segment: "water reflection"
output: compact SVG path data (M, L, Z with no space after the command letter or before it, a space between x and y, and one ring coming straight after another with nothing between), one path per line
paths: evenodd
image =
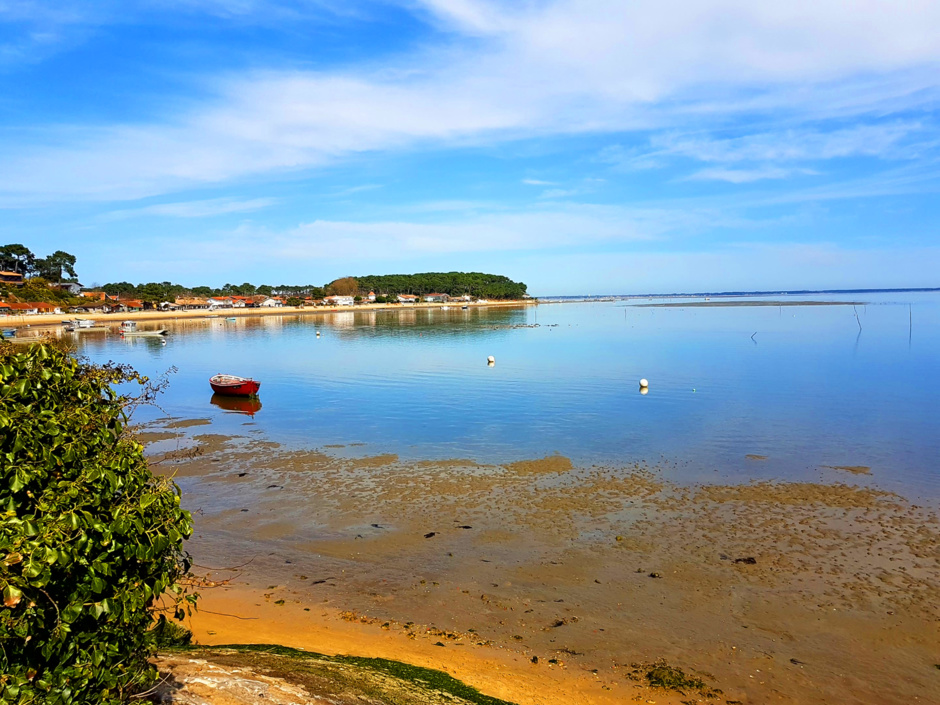
M211 404L225 411L243 414L253 416L262 409L262 404L260 400L257 396L251 397L241 397L213 394L210 400Z
M169 321L168 345L127 344L114 336L79 336L80 350L95 360L127 362L151 377L177 366L161 405L175 417L202 418L210 406L214 431L240 432L235 416L217 404L206 405L206 379L219 371L262 380L266 412L258 416L257 427L275 441L301 445L365 443L371 451L420 458L468 457L489 462L528 458L557 451L584 462L614 462L668 458L681 463L683 477L723 480L832 477L821 466L872 466L872 480L900 490L913 486L940 491L936 460L940 455L940 365L940 295L864 297L871 305L857 307L858 319L851 305L786 308L778 306L643 308L621 302L545 305L536 308L410 309L244 317L232 324L216 318ZM647 377L656 393L637 394L637 381ZM748 453L769 456L760 466L744 461ZM912 342L912 318L918 321L918 341ZM500 365L482 364L492 354Z

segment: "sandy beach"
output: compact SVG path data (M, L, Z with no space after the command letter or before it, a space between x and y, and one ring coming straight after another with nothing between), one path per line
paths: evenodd
M211 318L271 316L313 316L339 312L383 311L394 311L420 309L459 308L466 305L472 308L491 307L510 307L536 305L537 300L513 301L492 301L485 303L433 303L407 304L360 304L352 306L336 306L261 308L221 309L213 311L206 309L182 311L146 311L104 314L43 314L24 316L5 316L0 319L2 326L15 328L28 327L41 329L52 326L59 327L64 319L93 320L104 326L119 326L124 320L146 321L150 322Z
M176 475L197 526L190 547L199 571L211 584L191 625L200 644L274 643L321 652L382 656L441 669L489 694L525 705L582 702L894 703L931 702L938 683L936 643L940 629L940 524L936 508L914 505L897 495L852 484L855 473L845 470L845 482L688 485L673 481L669 465L577 466L557 455L500 466L468 459L404 462L394 455L359 456L356 448L287 449L256 435L228 436L211 433L204 421L179 419L154 424L141 435L159 471ZM641 675L658 661L681 669L702 686L671 693L652 687Z

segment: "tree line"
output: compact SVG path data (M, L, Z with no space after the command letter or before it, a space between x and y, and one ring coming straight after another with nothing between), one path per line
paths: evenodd
M513 281L506 276L476 272L428 272L411 274L372 275L355 277L360 293L372 291L381 295L413 294L419 296L434 293L441 293L451 296L470 295L476 298L499 299L518 299L526 295L527 289L525 283Z
M38 257L24 245L18 243L5 245L0 248L0 270L21 274L24 278L37 276L54 283L60 283L68 281L77 281L77 275L75 269L76 257L64 251L58 250L45 257Z
M318 299L328 295L364 296L371 291L381 297L394 299L399 294L425 295L432 293L441 293L453 296L469 295L476 298L499 299L518 299L526 295L526 285L504 276L478 272L427 272L412 274L371 275L356 277L343 277L321 286L310 284L255 285L249 282L238 284L227 283L221 287L201 286L190 287L168 281L133 284L127 281L111 282L95 288L112 296L151 302L173 301L178 297L194 297L273 295ZM23 244L8 244L0 248L0 270L18 273L32 283L27 290L19 289L16 295L25 300L42 300L42 296L50 297L46 283L77 282L76 257L60 249L45 257L38 257ZM71 298L66 291L54 298Z
M198 286L188 287L167 281L136 284L124 281L105 284L100 289L109 295L155 302L172 301L177 297L195 296L200 297L227 296L279 295L289 297L321 299L326 295L366 296L370 291L384 297L393 297L399 294L425 295L431 293L440 293L456 296L468 294L476 298L501 299L520 299L526 294L526 285L501 275L478 273L449 272L387 275L372 275L361 277L343 277L321 286L311 284L299 285L254 285L248 282L239 285L228 283L221 287Z

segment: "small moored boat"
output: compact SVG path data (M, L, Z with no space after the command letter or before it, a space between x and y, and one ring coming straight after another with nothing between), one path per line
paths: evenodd
M120 328L120 333L125 337L129 336L148 337L165 336L167 333L166 329L148 330L138 330L136 321L124 321Z
M216 374L208 380L213 391L217 394L229 396L251 396L256 395L260 387L260 382L253 379L224 374Z

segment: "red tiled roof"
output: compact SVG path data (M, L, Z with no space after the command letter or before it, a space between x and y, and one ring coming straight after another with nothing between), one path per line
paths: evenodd
M6 304L13 310L29 310L33 309L42 310L54 310L57 306L43 302L28 302L24 303L14 303Z

